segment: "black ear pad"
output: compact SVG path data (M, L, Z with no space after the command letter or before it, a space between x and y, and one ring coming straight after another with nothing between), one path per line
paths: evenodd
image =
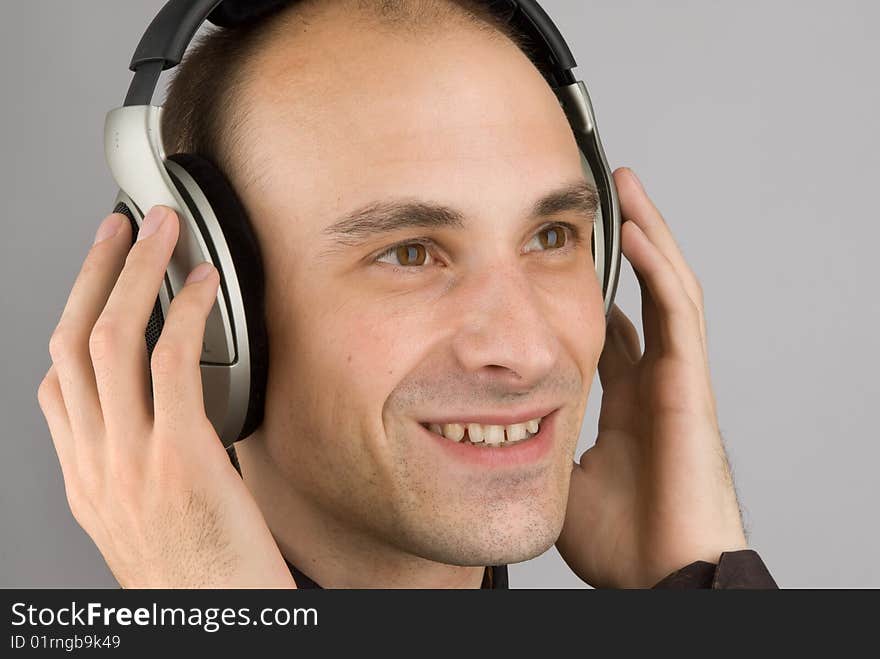
M205 157L195 154L178 153L167 158L183 167L200 188L213 210L226 241L234 266L242 298L248 330L251 369L249 401L244 423L239 439L245 438L257 429L263 420L268 366L268 339L265 321L265 285L264 270L258 241L242 204L226 177L214 163ZM237 462L232 453L233 462L238 469Z

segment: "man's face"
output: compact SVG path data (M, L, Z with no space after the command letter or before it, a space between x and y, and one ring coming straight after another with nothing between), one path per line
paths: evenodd
M248 175L233 177L253 218L265 259L271 365L264 426L256 437L291 489L336 522L403 551L448 564L479 565L519 562L543 552L554 542L562 527L574 450L605 333L602 297L591 255L592 214L577 207L535 216L536 203L548 194L585 180L575 140L552 91L516 46L460 29L424 40L392 38L375 30L353 30L331 15L273 45L257 60L248 89ZM459 442L432 432L428 425L461 422L504 425L542 417L538 435L513 445ZM371 234L381 221L364 214L341 226L337 222L371 203L386 211L389 200L447 206L461 214L413 209L396 215L393 230ZM431 226L407 226L418 217Z

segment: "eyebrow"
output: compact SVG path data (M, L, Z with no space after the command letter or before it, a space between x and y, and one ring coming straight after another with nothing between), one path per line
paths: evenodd
M323 230L323 234L337 241L339 245L328 249L325 253L339 251L341 247L356 247L380 235L408 228L447 228L464 229L466 216L459 210L448 206L420 200L390 199L368 203L345 215ZM594 221L599 202L596 187L584 179L578 179L548 193L535 202L526 219L531 221L561 213L573 211Z

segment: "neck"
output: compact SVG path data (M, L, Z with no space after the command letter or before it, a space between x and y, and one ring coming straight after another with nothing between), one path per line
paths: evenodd
M235 445L244 481L257 502L284 558L323 588L480 588L485 571L484 567L462 567L435 562L403 551L343 523L302 495L283 475L266 453L261 437L257 434Z

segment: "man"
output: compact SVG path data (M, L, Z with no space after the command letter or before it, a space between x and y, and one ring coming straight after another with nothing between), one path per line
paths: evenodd
M628 169L615 172L624 219L622 247L642 286L645 353L632 324L616 307L607 325L590 249L596 190L585 180L573 134L551 89L508 31L475 3L458 0L367 2L319 0L294 4L255 25L211 36L183 63L169 93L163 127L166 147L208 156L227 173L251 219L265 265L270 364L264 424L237 447L243 481L238 478L200 407L199 346L218 278L212 267L199 268L173 303L151 359L153 398L151 402L143 330L178 232L177 217L166 209L152 209L130 251L130 230L118 215L110 215L101 228L50 342L53 363L38 394L60 457L71 508L123 586L481 587L506 585L505 565L537 556L554 544L583 581L601 587L775 585L755 552L749 550L718 426L708 369L702 293L661 216ZM596 368L604 390L597 443L573 465L572 460Z

